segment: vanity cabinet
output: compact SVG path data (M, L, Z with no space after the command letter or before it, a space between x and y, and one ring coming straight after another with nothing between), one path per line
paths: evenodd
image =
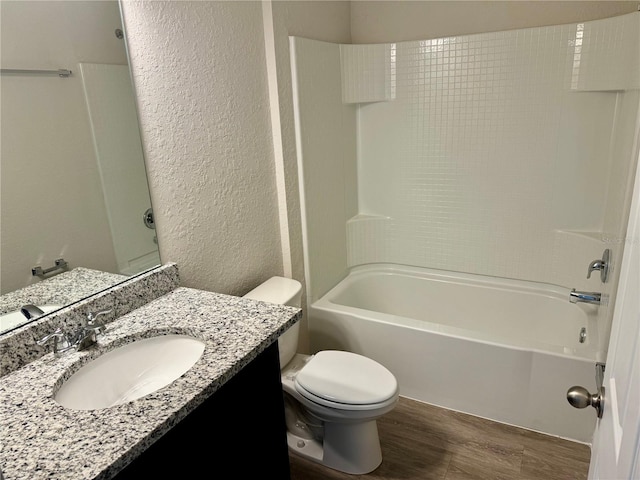
M11 447L2 449L2 471L7 480L147 479L273 478L290 479L284 408L284 397L280 377L278 335L301 319L301 309L183 287L175 287L171 291L127 312L111 324L99 346L101 352L70 352L60 356L42 355L0 377L0 395L7 399L18 398L19 402L0 402L0 430L4 444ZM62 378L74 371L85 356L97 356L115 350L125 343L168 333L194 335L206 344L199 360L176 381L125 406L85 411L65 408L52 397ZM101 299L102 304L82 305L70 312L70 319L88 310L99 311L108 302L118 302L110 298ZM54 331L64 320L53 317L37 327L44 333ZM139 297L136 289L118 290L117 295ZM150 286L139 278L135 285L146 291ZM18 348L9 360L15 366L15 358L23 358Z
M290 475L284 409L284 401L280 375L278 344L274 342L249 364L233 376L230 380L179 423L162 436L149 448L115 476L116 480L128 480L148 478L166 479L258 478L289 479Z

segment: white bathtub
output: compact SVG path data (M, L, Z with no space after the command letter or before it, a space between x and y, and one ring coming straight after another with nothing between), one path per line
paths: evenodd
M571 407L566 400L566 389L579 384L595 392L595 366L598 346L596 321L597 306L569 303L569 289L545 284L393 265L378 264L354 268L348 276L320 299L308 306L309 330L312 351L327 349L349 350L375 359L391 370L399 381L402 396L505 423L585 443L591 442L596 416L592 408L580 410ZM579 342L581 328L586 328L587 337L584 343Z

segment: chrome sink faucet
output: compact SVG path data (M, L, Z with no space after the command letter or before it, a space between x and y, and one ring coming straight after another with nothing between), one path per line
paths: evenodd
M77 350L81 351L97 343L97 337L106 330L106 326L103 321L97 320L99 316L110 313L113 310L109 309L95 313L91 312L87 313L86 320L83 318L83 325L78 333L77 346Z
M28 319L34 319L44 314L44 313L45 312L35 305L31 304L26 304L22 306L20 310L23 315Z
M103 321L98 320L99 316L110 313L113 310L105 310L95 313L89 312L86 317L82 322L82 326L74 333L70 335L65 333L59 328L54 332L36 341L37 345L44 345L51 341L53 342L53 351L55 356L70 350L82 351L97 343L97 337L107 329Z
M571 303L581 303L600 304L601 300L601 293L595 292L589 292L577 291L574 287L571 291L569 295L569 299Z
M72 343L68 335L62 332L63 331L59 328L52 333L36 341L37 345L43 346L49 342L53 342L53 349L54 355L58 355L65 352L76 348Z

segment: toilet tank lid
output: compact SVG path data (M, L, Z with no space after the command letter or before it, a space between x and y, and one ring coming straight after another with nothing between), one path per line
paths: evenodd
M301 283L296 280L278 276L274 276L261 284L243 296L243 297L267 302L277 304L285 305L292 301L301 291L302 287Z

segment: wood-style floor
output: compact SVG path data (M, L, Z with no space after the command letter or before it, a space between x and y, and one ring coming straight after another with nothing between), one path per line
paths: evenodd
M290 453L291 480L352 480L356 479L385 480L435 479L444 480L571 480L586 479L590 457L589 446L556 438L433 406L401 397L396 409L377 420L383 458L382 464L374 471L366 475L349 475L326 468Z

